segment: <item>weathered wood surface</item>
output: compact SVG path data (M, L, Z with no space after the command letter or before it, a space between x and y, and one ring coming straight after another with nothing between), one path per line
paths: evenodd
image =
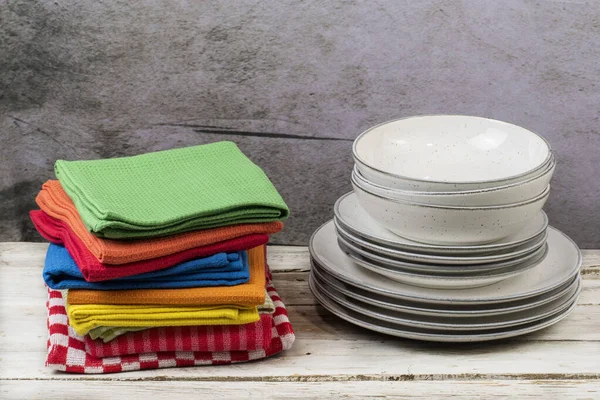
M228 382L214 381L210 382L186 381L123 381L122 382L55 380L53 381L3 381L0 387L0 398L7 400L40 399L74 399L133 399L132 394L149 397L154 400L169 400L192 396L214 400L249 399L273 400L290 399L346 399L350 398L426 400L439 399L461 400L470 399L515 399L524 400L533 399L556 400L596 400L600 395L600 380L530 380L508 381L504 380L460 381L446 381L438 383L426 381L381 381L309 382L280 382L232 381Z
M47 244L37 243L0 243L0 398L77 398L82 397L99 398L110 394L117 398L146 394L158 399L179 394L210 394L212 398L300 398L329 396L399 398L425 398L432 395L460 399L481 396L485 398L502 398L506 397L560 399L568 398L593 399L600 397L600 251L584 251L584 285L580 301L574 313L558 324L533 334L494 343L463 345L430 344L380 335L348 324L318 306L309 292L306 282L310 266L306 247L269 247L269 263L274 273L275 284L287 305L297 338L294 348L280 355L260 362L227 366L165 369L106 375L71 375L54 372L44 367L46 337L45 306L46 294L40 274Z

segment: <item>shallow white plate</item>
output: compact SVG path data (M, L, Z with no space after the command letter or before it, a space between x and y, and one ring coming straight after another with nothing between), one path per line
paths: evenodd
M548 228L548 253L544 260L535 267L518 276L486 287L463 290L428 289L396 282L356 265L339 247L333 221L329 221L316 230L309 243L309 250L311 254L325 270L336 278L363 289L388 296L424 302L447 303L466 303L477 304L506 302L535 296L561 286L577 274L581 265L581 254L574 242L561 232L551 227Z
M534 267L541 262L547 253L547 246L541 249L545 251L526 261L510 267L488 271L483 271L467 274L446 274L422 272L422 273L411 271L387 264L376 262L368 258L354 252L345 246L338 237L340 248L355 262L362 267L394 280L398 282L428 288L449 289L453 290L475 288L490 285L516 276Z
M444 316L440 317L417 316L413 314L390 310L367 304L347 296L321 280L315 275L310 276L314 290L333 301L347 308L367 316L380 320L404 326L436 330L450 330L467 331L501 329L531 323L546 318L563 311L571 305L578 297L581 289L580 281L562 296L544 305L527 310L508 314L475 318L469 317Z
M329 299L314 288L313 282L309 278L309 286L314 295L322 306L335 315L355 325L378 332L394 336L417 340L441 342L479 342L503 339L530 333L545 328L558 322L571 313L574 309L577 303L577 299L564 311L553 316L531 323L510 328L480 331L473 333L469 332L459 333L450 330L444 331L436 331L428 329L405 327L400 328L399 325L369 317L349 309Z
M447 268L450 265L471 266L481 266L481 269L494 269L495 264L508 260L517 260L530 254L539 249L545 242L548 234L544 231L539 235L519 246L502 251L497 252L491 255L481 255L477 253L470 256L457 254L451 255L435 255L418 253L400 250L383 246L378 244L364 239L351 231L347 230L340 224L338 219L334 217L334 221L338 235L352 244L372 254L387 258L408 261L422 264L423 263L439 265L443 265Z
M403 270L412 271L419 273L434 274L451 274L470 275L503 269L519 265L533 259L537 259L540 255L546 252L547 248L544 241L535 249L528 254L515 258L487 264L460 265L452 264L430 264L407 261L383 256L361 247L352 242L352 239L348 238L340 231L336 229L338 240L343 245L343 249L359 255L363 257L368 261L372 261L377 264L381 264L387 267L396 268Z
M354 191L340 197L335 204L334 209L335 216L339 224L345 229L369 241L377 243L383 246L406 251L437 255L448 254L452 255L459 254L466 255L487 254L517 247L543 233L548 225L548 218L542 210L527 226L517 233L508 236L497 242L479 245L460 246L427 244L413 241L396 235L379 224L361 207Z
M503 303L499 303L500 308L493 305L479 305L475 304L461 305L435 304L397 299L366 291L340 281L323 271L315 260L311 258L311 273L321 281L326 283L345 295L367 304L395 311L435 317L446 317L450 316L479 318L485 316L492 316L523 311L546 304L562 296L579 284L580 276L553 290L524 300Z

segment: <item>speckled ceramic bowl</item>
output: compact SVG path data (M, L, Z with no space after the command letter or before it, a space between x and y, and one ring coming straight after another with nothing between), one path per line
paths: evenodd
M360 173L371 182L384 187L405 190L448 192L474 190L496 187L523 181L547 167L551 160L552 153L549 144L540 136L524 128L504 122L485 118L455 115L434 115L405 118L380 124L362 133L353 143L353 155Z
M554 172L556 164L552 156L552 162L545 168L524 181L491 188L467 191L435 192L402 190L398 189L392 189L375 184L360 174L356 166L352 173L352 181L358 186L372 193L399 200L426 204L450 206L493 206L509 204L528 200L538 196L545 190L550 182Z
M377 222L396 234L417 241L427 243L448 245L473 245L494 242L520 230L537 215L545 203L550 191L550 185L539 195L527 201L500 206L480 207L459 207L430 205L392 199L371 193L353 183L353 187L360 204L370 216L374 218Z

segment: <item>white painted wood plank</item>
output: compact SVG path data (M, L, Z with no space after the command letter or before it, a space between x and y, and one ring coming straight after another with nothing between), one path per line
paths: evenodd
M33 302L37 304L45 302L46 293L41 275L41 267L20 266L18 267L4 268L0 267L0 304L10 305L14 303ZM316 304L315 300L311 294L307 283L308 273L304 272L274 272L274 283L286 303L291 305ZM584 282L584 289L581 294L579 304L583 305L600 304L600 279L589 279L585 277ZM19 282L18 286L12 282Z
M291 272L282 273L278 272L273 274L274 278L274 283L279 292L283 293L286 304L296 305L313 304L317 304L309 289L307 281L309 273L305 272ZM579 302L580 305L600 305L600 279L592 279L584 278L583 283L583 288Z
M310 270L310 256L307 247L289 246L269 246L268 251L268 259L270 267L274 271L283 270L287 271L294 270ZM583 262L582 269L585 273L596 277L600 277L600 250L582 250L583 258Z
M310 270L310 255L307 247L301 246L268 246L267 254L268 264L272 271L290 271L295 270L306 271Z
M38 338L45 337L46 331L45 323L46 313L45 305L46 299L46 291L37 273L37 268L26 268L20 269L0 268L0 301L3 306L0 309L0 350L9 346L20 347ZM288 306L291 320L299 336L306 336L335 339L347 338L352 339L359 335L363 338L367 335L375 335L376 339L382 336L353 326L330 314L321 308L315 306L315 302L306 285L306 273L285 274L277 275L276 285L284 301ZM566 320L542 332L513 339L518 340L600 340L600 303L600 280L584 280L584 286L579 304L574 313ZM19 326L23 334L8 334L12 326ZM10 282L21 282L17 286Z
M375 333L344 321L318 306L291 306L289 312L291 321L299 336L318 339L341 340L384 340L399 341L403 339L391 339L386 335ZM591 307L581 306L575 309L572 314L562 321L546 329L527 335L516 337L509 340L513 342L546 341L598 341L600 347L600 307L596 306ZM451 345L432 345L434 347L451 347Z
M289 306L290 319L294 327L297 337L309 340L348 342L348 346L352 346L352 341L371 341L401 344L408 346L436 349L441 347L452 348L452 345L426 344L392 337L377 333L358 327L346 322L324 310L319 306ZM24 307L16 307L16 315L0 310L0 320L4 321L0 329L0 352L21 351L39 351L44 352L47 334L45 308L41 305L32 308ZM512 338L510 342L567 341L592 341L597 342L600 349L600 307L580 306L568 318L553 326L533 334ZM473 346L495 346L491 343Z
M20 252L15 251L5 252L0 251L0 300L9 302L21 297L26 299L37 298L42 299L46 297L43 281L41 277L44 256L38 252ZM274 272L275 281L282 293L287 293L293 298L292 305L297 300L305 304L307 300L313 303L312 296L309 296L308 286L306 282L307 274L299 272L281 272L288 269L282 268ZM600 304L599 284L595 274L590 272L596 267L589 266L584 271L584 279L586 283L586 289L593 291L582 294L582 304ZM306 269L298 267L293 270ZM289 267L290 264L280 264ZM0 249L4 246L0 242ZM20 282L16 286L14 282Z
M594 249L594 250L589 249L587 250L580 250L582 251L583 259L583 267L584 269L590 267L600 267L600 250L598 250Z
M135 382L69 381L56 381L0 381L0 398L7 400L35 399L46 400L71 398L103 399L108 398L112 400L142 398L146 396L156 400L171 400L175 398L207 398L216 400L223 399L259 399L263 400L276 399L313 399L334 398L422 399L426 400L440 398L459 400L478 398L485 399L525 399L566 400L570 399L589 400L600 398L600 381L596 380L583 381L579 380L538 380L510 381L488 380L471 382L457 381L432 382L418 381L297 382L291 383L269 382L201 382L179 381L154 382L150 381Z
M543 379L580 379L589 378L600 379L598 360L599 343L586 341L537 341L525 342L519 341L467 346L433 346L429 344L384 338L379 341L369 340L324 340L299 337L292 349L278 356L258 362L233 365L227 367L215 366L165 369L158 371L141 371L110 375L118 380L143 379L159 376L169 379L193 379L272 380L291 381L343 379L347 380L376 379L420 379L424 380L457 379L509 379L533 377ZM54 373L44 367L45 354L39 348L39 344L31 344L26 348L0 352L0 378L5 379L71 379L75 376ZM101 375L88 375L85 379L106 379Z
M273 245L268 247L268 261L270 266L273 271L286 270L306 270L310 269L309 255L307 247L301 246L279 246ZM47 247L47 243L19 242L0 242L0 265L6 265L11 261L25 262L29 264L43 265L43 260ZM592 269L597 276L600 265L600 250L582 250L584 258L583 269Z
M36 265L43 266L44 259L48 244L46 243L22 242L0 242L0 266L13 266L16 264ZM301 246L268 246L268 263L273 271L280 270L309 270L310 266L308 248Z
M204 367L148 371L111 375L110 379L152 379L159 375L163 379L230 379L295 381L310 380L320 381L336 379L351 380L374 379L486 379L544 377L572 379L577 378L600 378L600 364L597 357L600 351L600 282L592 273L586 275L580 304L572 315L562 323L538 333L499 343L453 346L428 344L388 337L370 332L348 324L315 305L307 290L305 273L287 271L307 270L303 264L308 260L305 247L288 249L277 246L271 251L277 286L283 298L290 306L290 316L296 330L298 340L293 349L278 357L260 362L223 367ZM45 320L45 306L46 294L41 277L45 245L36 243L0 243L0 379L81 379L76 375L56 374L44 367L46 333ZM585 261L589 271L596 268L596 256L599 252L590 252L593 263ZM108 378L101 375L84 377L91 380Z

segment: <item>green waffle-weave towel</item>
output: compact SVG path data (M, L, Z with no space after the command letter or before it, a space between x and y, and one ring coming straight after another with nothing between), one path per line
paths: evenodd
M84 223L91 232L102 237L119 239L164 236L182 232L235 224L270 222L287 218L289 214L287 205L263 171L245 156L233 142L224 141L210 144L150 153L135 156L100 160L72 161L58 160L55 164L55 173L65 191L73 201Z

